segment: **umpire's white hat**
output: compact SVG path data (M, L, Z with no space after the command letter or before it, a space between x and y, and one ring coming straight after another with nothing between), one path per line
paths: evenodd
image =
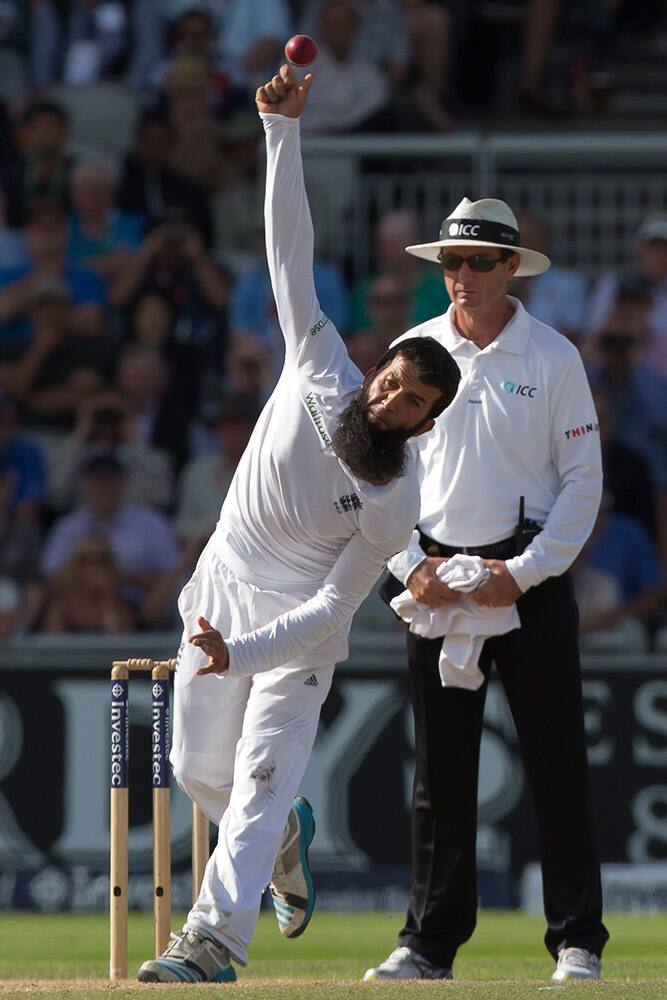
M466 197L442 223L438 242L407 246L407 252L424 259L437 262L439 253L442 247L467 245L485 247L498 247L512 250L520 256L520 264L515 276L527 276L541 274L550 267L551 261L544 253L520 246L520 236L515 215L504 201L487 198L472 202Z

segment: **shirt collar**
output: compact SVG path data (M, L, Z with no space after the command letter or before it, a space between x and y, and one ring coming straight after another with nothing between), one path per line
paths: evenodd
M520 301L512 296L507 297L514 310L512 318L485 351L500 350L514 354L522 354L525 350L530 332L531 318ZM471 341L459 334L453 322L454 306L451 304L446 314L444 345L451 353L465 345L472 345Z

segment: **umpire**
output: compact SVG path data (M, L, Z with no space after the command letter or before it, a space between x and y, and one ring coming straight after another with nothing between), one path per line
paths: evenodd
M517 605L521 628L485 640L479 663L484 679L477 691L441 685L438 664L442 639L423 639L408 632L408 664L416 728L416 769L412 816L412 884L406 923L392 954L363 978L374 980L451 978L456 949L474 933L477 903L476 866L477 788L484 702L492 663L496 666L511 709L537 813L547 929L544 942L557 964L553 980L600 978L600 954L609 934L602 922L602 893L587 768L578 647L578 615L568 570L592 530L601 497L602 479L598 423L584 369L576 348L553 329L534 319L506 290L511 277L540 274L551 266L547 256L522 246L514 214L502 200L462 201L443 223L438 241L406 248L411 254L440 263L452 305L446 313L404 334L433 337L449 350L463 374L455 402L436 420L436 430L417 441L421 496L419 539L389 562L391 572L418 600L435 607L458 598L436 576L437 565L459 551L482 557L491 574L473 595L482 607Z

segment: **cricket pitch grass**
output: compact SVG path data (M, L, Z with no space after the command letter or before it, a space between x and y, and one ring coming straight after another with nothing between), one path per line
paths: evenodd
M389 1000L445 996L454 1000L536 1000L566 991L567 1000L603 998L607 1000L667 998L667 914L610 915L606 921L612 936L603 958L603 982L556 984L549 980L554 965L543 947L544 920L512 912L482 911L475 936L461 951L455 965L455 982L360 983L365 969L380 962L394 946L403 915L394 912L316 913L306 935L292 942L281 938L271 912L261 915L248 969L240 969L237 984L162 986L132 982L108 983L108 918L103 914L0 914L0 998L48 998L52 1000L119 1000L126 997L172 998L180 992L190 1000L231 991L242 1000ZM130 914L130 977L152 951L152 919L149 914ZM171 926L179 928L182 922L175 916Z

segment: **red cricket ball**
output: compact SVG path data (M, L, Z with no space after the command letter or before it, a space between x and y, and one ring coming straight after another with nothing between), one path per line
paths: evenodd
M298 34L289 39L286 44L284 50L286 58L294 65L300 67L305 67L311 64L315 59L317 55L317 46L314 40L308 35Z

